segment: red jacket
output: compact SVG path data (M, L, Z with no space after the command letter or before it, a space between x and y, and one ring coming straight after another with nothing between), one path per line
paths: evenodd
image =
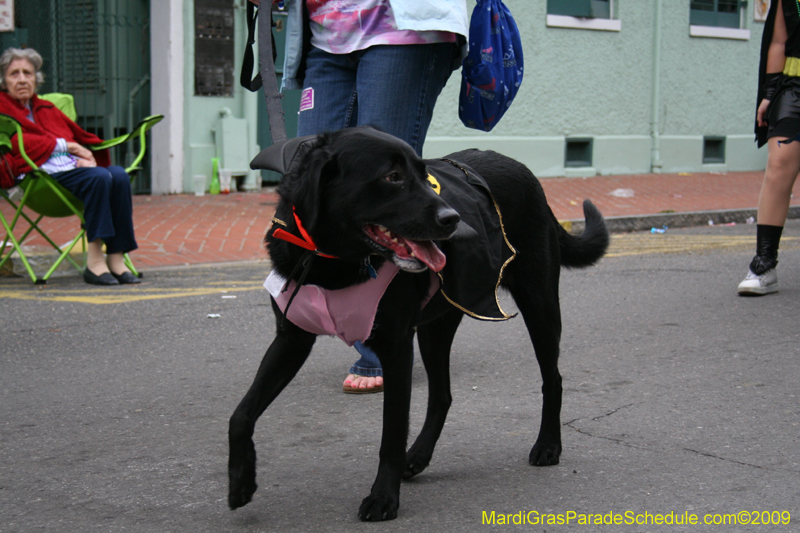
M10 116L18 121L22 127L24 148L27 155L38 166L47 161L55 149L57 138L61 138L87 146L104 142L99 137L84 130L71 120L52 103L35 95L31 99L30 103L35 122L28 120L28 109L4 91L0 91L0 113ZM15 134L12 138L12 151L3 157L5 161L0 165L0 186L7 188L14 186L16 176L29 172L31 168L20 155ZM108 167L110 163L108 150L93 152L98 166Z

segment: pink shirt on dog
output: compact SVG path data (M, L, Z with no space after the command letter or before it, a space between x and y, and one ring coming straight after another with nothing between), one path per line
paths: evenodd
M336 335L351 347L357 341L365 341L371 335L378 304L388 286L400 269L388 260L380 268L377 273L377 278L347 288L336 290L327 290L316 285L308 284L301 286L289 309L287 317L294 324L308 332L319 335ZM274 298L282 312L285 312L286 306L296 286L296 281L292 280L286 291L281 291L287 280L272 269L265 282L264 286ZM422 303L423 308L439 288L439 278L431 271L431 286L427 297Z

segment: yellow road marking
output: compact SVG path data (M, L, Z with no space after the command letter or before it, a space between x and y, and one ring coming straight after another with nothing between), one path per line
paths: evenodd
M237 282L233 287L230 281L211 281L200 287L178 288L137 287L128 289L112 288L107 289L96 287L82 289L52 289L48 286L40 290L31 287L23 289L0 287L0 299L34 300L60 302L73 302L99 305L116 304L172 298L182 298L247 291L262 290L262 281ZM609 250L605 257L619 257L652 254L685 253L726 248L755 248L755 236L694 235L633 233L612 235ZM800 238L784 236L781 242L782 246L798 246Z
M163 288L139 288L123 293L118 289L106 289L50 290L46 289L42 291L33 289L13 290L0 289L0 299L5 298L9 299L83 303L101 305L126 303L161 299L200 296L215 294L223 294L222 289L215 287L196 287L192 288L177 288L173 289ZM225 293L248 291L263 289L261 282L243 287L229 287L225 289Z
M684 253L725 248L755 248L756 241L755 236L694 235L645 234L639 233L627 234L612 235L610 246L606 257L618 257L638 255L666 253ZM785 237L781 240L782 245L799 239L795 237Z

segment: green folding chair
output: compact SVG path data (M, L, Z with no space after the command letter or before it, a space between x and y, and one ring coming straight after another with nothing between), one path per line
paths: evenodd
M65 93L50 93L39 95L39 98L50 101L69 118L74 122L77 120L77 113L74 102L74 98L71 94Z
M32 169L17 185L23 190L23 197L18 201L13 200L7 191L0 187L0 195L14 208L14 215L9 222L0 211L0 220L7 233L0 252L0 269L9 259L15 251L35 284L44 284L66 258L76 269L81 270L87 265L79 266L70 254L74 247L81 241L84 254L86 249L84 210L83 203L36 165L26 154L21 126L14 118L0 113L0 155L6 155L12 148L12 142L18 143L20 154ZM146 151L146 132L162 119L164 115L153 115L144 119L128 134L88 147L94 150L106 149L129 141L138 137L140 142L138 155L126 170L133 181L135 172L142 169L140 165ZM58 257L43 276L37 276L21 246L35 229L58 253ZM80 232L62 249L40 228L39 223L44 217L53 217L60 218L74 215L79 218L81 225ZM20 237L15 236L14 231L20 218L26 220L30 226ZM141 276L132 263L129 256L125 253L125 263L134 275ZM69 97L61 100L74 109L71 95L61 95ZM32 218L23 209L28 208L39 216ZM59 108L61 102L54 102Z

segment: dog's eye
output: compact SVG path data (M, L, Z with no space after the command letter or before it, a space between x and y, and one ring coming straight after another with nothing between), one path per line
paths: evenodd
M385 177L385 180L390 183L401 183L403 180L399 173L397 172L393 172L391 173Z

